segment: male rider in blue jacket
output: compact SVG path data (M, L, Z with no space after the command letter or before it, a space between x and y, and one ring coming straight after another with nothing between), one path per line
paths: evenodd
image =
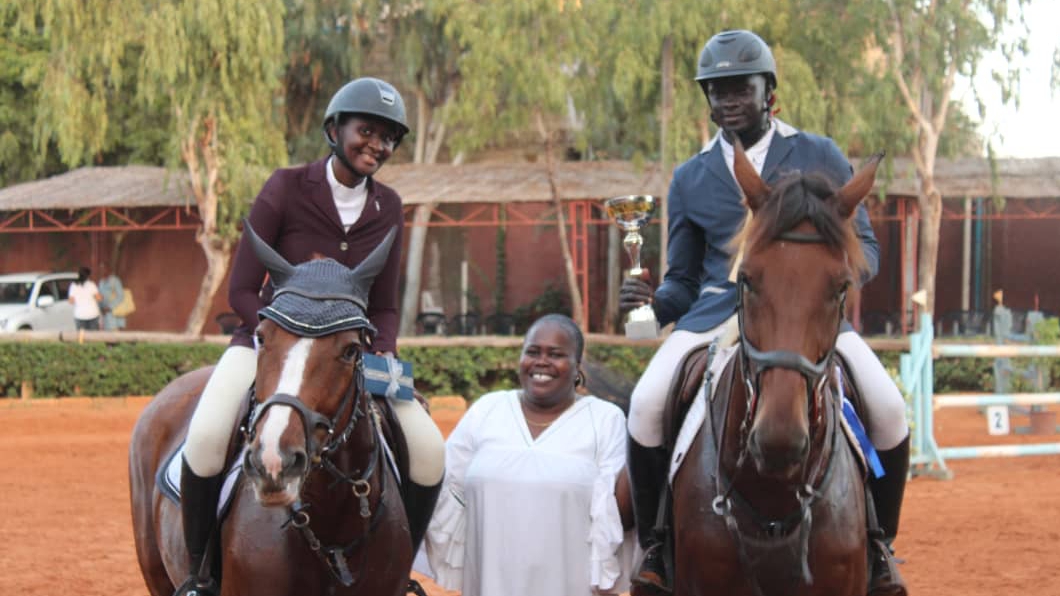
M641 279L626 279L619 295L623 310L650 303L661 325L677 323L640 378L631 398L628 426L630 436L628 462L638 536L645 555L634 581L634 596L670 593L659 546L665 538L654 534L652 529L670 458L663 444L662 418L667 392L677 365L690 350L724 335L736 313L737 291L731 276L732 256L727 245L748 217L733 172L733 142L739 138L751 163L767 183L775 183L786 171L810 169L829 176L838 188L852 176L852 167L832 139L797 130L772 116L777 84L775 61L767 44L751 31L724 31L709 39L700 54L696 78L708 99L712 121L722 130L702 150L675 170L668 197L669 232L668 269L657 291ZM851 365L856 383L865 399L870 439L877 450L886 474L870 482L878 520L888 542L896 535L909 458L909 434L904 399L891 377L865 342L846 322L837 340L837 350ZM905 596L905 585L893 570L890 551L874 554L869 596ZM860 205L854 220L870 273L865 282L877 273L879 247L864 207Z

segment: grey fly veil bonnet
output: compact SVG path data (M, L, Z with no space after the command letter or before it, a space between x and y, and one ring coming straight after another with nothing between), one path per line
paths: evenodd
M365 329L373 338L377 330L371 324L366 314L369 294L374 280L385 264L396 233L396 227L391 228L381 243L356 267L351 269L331 258L312 260L293 266L256 234L248 222L244 219L244 230L258 259L268 271L274 291L271 303L258 312L259 316L270 320L289 332L302 337L319 337L345 330Z

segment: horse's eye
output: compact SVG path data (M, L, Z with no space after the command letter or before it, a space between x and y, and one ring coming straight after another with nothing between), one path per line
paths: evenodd
M838 289L833 297L834 300L839 301L844 299L847 292L851 285L852 284L848 281L842 283Z
M355 362L359 359L361 352L361 347L359 343L354 342L347 345L344 349L342 355L342 359L348 362Z
M747 294L752 296L755 292L755 288L750 277L745 274L741 276L739 281L743 286L743 291Z

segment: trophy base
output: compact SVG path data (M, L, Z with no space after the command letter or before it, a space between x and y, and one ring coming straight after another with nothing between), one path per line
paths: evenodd
M629 339L639 340L642 339L656 339L659 335L659 326L657 320L630 320L625 323L625 336Z

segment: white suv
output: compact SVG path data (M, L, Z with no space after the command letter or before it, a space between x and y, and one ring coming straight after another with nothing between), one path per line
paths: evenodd
M72 331L76 329L73 313L73 305L67 301L70 284L77 280L77 274L73 272L52 273L38 272L0 275L0 332L38 330L53 330Z

